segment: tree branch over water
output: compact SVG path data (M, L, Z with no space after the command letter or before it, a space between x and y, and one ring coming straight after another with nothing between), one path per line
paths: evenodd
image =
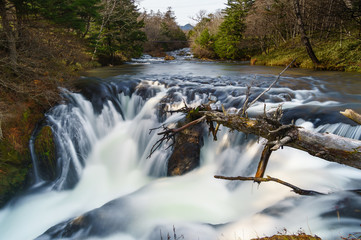
M173 129L163 128L166 130L157 134L162 136L151 150L151 154L160 147L162 143L176 137L176 134L193 125L205 122L209 125L209 132L212 133L214 140L216 140L219 126L222 125L230 129L248 134L253 134L266 139L267 141L261 156L255 176L252 180L257 182L274 181L275 178L263 178L272 152L281 149L285 146L307 152L312 155L328 161L346 165L354 168L361 169L361 141L347 138L327 133L320 133L308 130L293 124L285 125L281 123L283 113L281 104L273 113L268 113L264 111L263 115L253 118L247 118L247 109L253 104L279 80L281 75L291 66L294 61L292 61L278 76L276 80L252 102L249 105L247 96L242 109L236 114L230 114L222 107L222 111L218 110L212 110L209 105L201 105L195 108L186 107L178 110L187 114L187 118L194 120L181 127ZM216 124L216 129L213 125Z
M260 177L244 177L240 176L234 177L228 177L216 175L215 178L220 179L234 181L234 180L243 181L252 181L260 183L261 182L276 182L285 186L292 188L294 192L300 195L305 195L312 196L319 195L323 195L325 194L315 191L302 189L296 186L282 180L268 176L266 178Z

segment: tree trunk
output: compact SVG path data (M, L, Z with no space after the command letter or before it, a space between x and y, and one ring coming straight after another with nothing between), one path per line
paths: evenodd
M310 42L309 39L306 34L305 28L301 14L299 0L293 0L294 9L297 21L297 24L300 30L301 35L301 39L306 48L308 54L314 64L319 65L320 63L313 50Z
M286 142L282 145L305 151L314 156L319 157L328 161L335 162L356 168L361 169L361 141L338 136L333 134L312 132L302 128L290 127L289 129L285 128L283 129L282 137L289 136L291 141ZM274 131L283 127L264 119L254 119L244 118L237 115L225 115L221 112L209 111L204 111L199 114L206 116L207 121L213 121L223 125L228 128L246 133L257 135L269 140L274 141L275 135Z
M9 50L9 56L12 67L15 67L17 64L17 56L16 41L15 32L10 23L9 15L9 11L7 8L8 2L5 0L0 0L0 14L2 21L2 26L5 32L7 46Z

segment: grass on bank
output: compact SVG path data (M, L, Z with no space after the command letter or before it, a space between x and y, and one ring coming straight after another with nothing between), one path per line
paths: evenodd
M354 40L349 39L334 41L312 42L315 53L321 63L318 67L314 65L308 55L305 48L298 39L283 44L276 48L272 49L266 54L257 55L252 57L251 63L258 65L277 66L284 66L296 58L295 66L302 68L306 68L322 70L331 70L353 72L361 72L361 40L354 39Z

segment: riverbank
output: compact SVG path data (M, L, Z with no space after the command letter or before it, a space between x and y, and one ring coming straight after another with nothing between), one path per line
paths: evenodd
M323 70L354 72L361 72L361 40L343 40L323 42L314 42L313 47L316 55L321 63L318 67L314 65L308 55L305 48L298 39L284 43L276 48L270 49L265 55L265 53L251 57L251 64L273 66L285 66L290 63L293 59L297 58L294 67Z
M72 82L80 76L80 72L98 65L92 61L86 44L77 36L47 23L37 23L36 28L35 26L27 28L29 39L22 39L27 43L27 47L18 51L18 61L16 67L9 65L9 59L5 57L1 58L0 73L0 155L0 207L6 203L13 195L21 191L27 184L27 177L32 164L28 145L31 134L36 125L43 117L45 112L61 100L59 92L60 88L73 89ZM49 152L49 144L52 140L51 134L43 134L41 146L44 152ZM6 52L0 48L1 56L7 56Z

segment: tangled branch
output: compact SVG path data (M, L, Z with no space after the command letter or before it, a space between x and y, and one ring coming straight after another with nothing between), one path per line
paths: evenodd
M203 121L206 117L207 116L204 116L200 117L200 118L188 123L183 126L179 128L173 129L168 128L164 126L158 128L150 129L150 133L153 131L158 129L163 128L164 131L156 134L162 136L152 147L150 151L150 153L147 158L150 158L153 153L158 149L160 148L160 147L164 142L167 143L171 140L172 140L172 142L167 148L167 149L173 146L175 141L174 139L176 134L193 125L195 125Z

